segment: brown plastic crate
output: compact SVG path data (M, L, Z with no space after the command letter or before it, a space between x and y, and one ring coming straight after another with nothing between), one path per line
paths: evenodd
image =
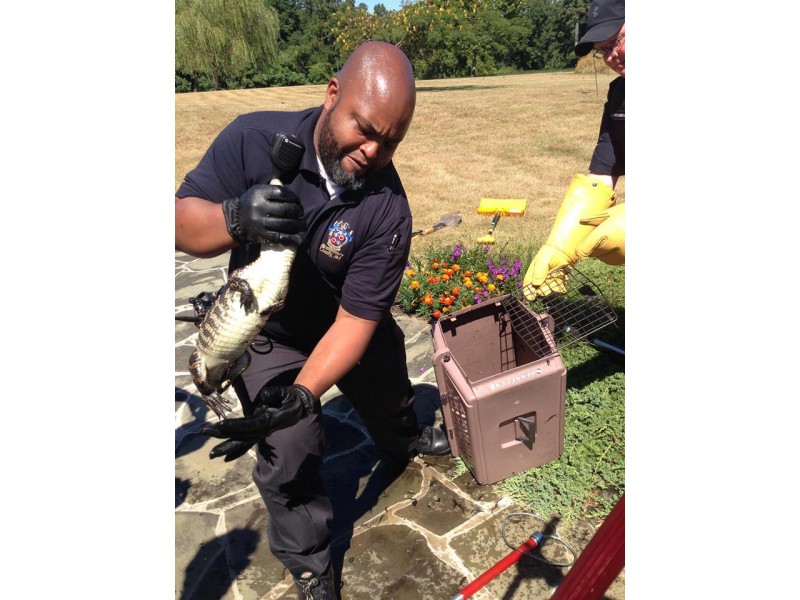
M433 331L434 350L433 363L442 403L442 410L452 454L462 458L479 484L490 484L557 459L563 450L566 373L553 338L552 319L532 312L514 297L504 297L463 309L438 320ZM522 315L525 325L523 335L517 332ZM513 315L516 327L512 326L510 311Z

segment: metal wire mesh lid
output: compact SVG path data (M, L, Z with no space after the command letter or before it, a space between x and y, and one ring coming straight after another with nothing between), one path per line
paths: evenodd
M529 310L540 315L546 315L553 320L552 331L559 348L563 348L582 339L617 321L617 315L596 285L584 274L575 267L565 266L551 272L539 288L529 285L503 301L504 308L510 317L512 326L524 339L529 326L530 313L521 305L526 305ZM525 295L526 290L534 300L529 300Z

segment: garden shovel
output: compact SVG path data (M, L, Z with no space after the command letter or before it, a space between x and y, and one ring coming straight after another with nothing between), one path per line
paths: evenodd
M462 222L462 217L460 213L448 213L441 216L441 218L431 227L427 229L413 231L411 235L412 239L418 236L423 236L434 232L446 227L458 226Z

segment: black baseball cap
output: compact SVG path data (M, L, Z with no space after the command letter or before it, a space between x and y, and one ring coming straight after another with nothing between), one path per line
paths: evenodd
M587 55L592 49L595 43L603 41L610 38L621 28L625 21L625 0L593 0L590 6L588 14L588 28L575 47L575 54L581 57Z

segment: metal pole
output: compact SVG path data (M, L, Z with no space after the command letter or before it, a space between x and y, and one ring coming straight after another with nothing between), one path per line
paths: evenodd
M539 545L544 537L542 533L536 532L531 537L488 570L471 583L464 587L452 600L465 600L470 597L476 592L525 555L530 553Z
M623 349L602 341L597 338L593 338L593 343L600 347L613 351L624 356L625 352Z

